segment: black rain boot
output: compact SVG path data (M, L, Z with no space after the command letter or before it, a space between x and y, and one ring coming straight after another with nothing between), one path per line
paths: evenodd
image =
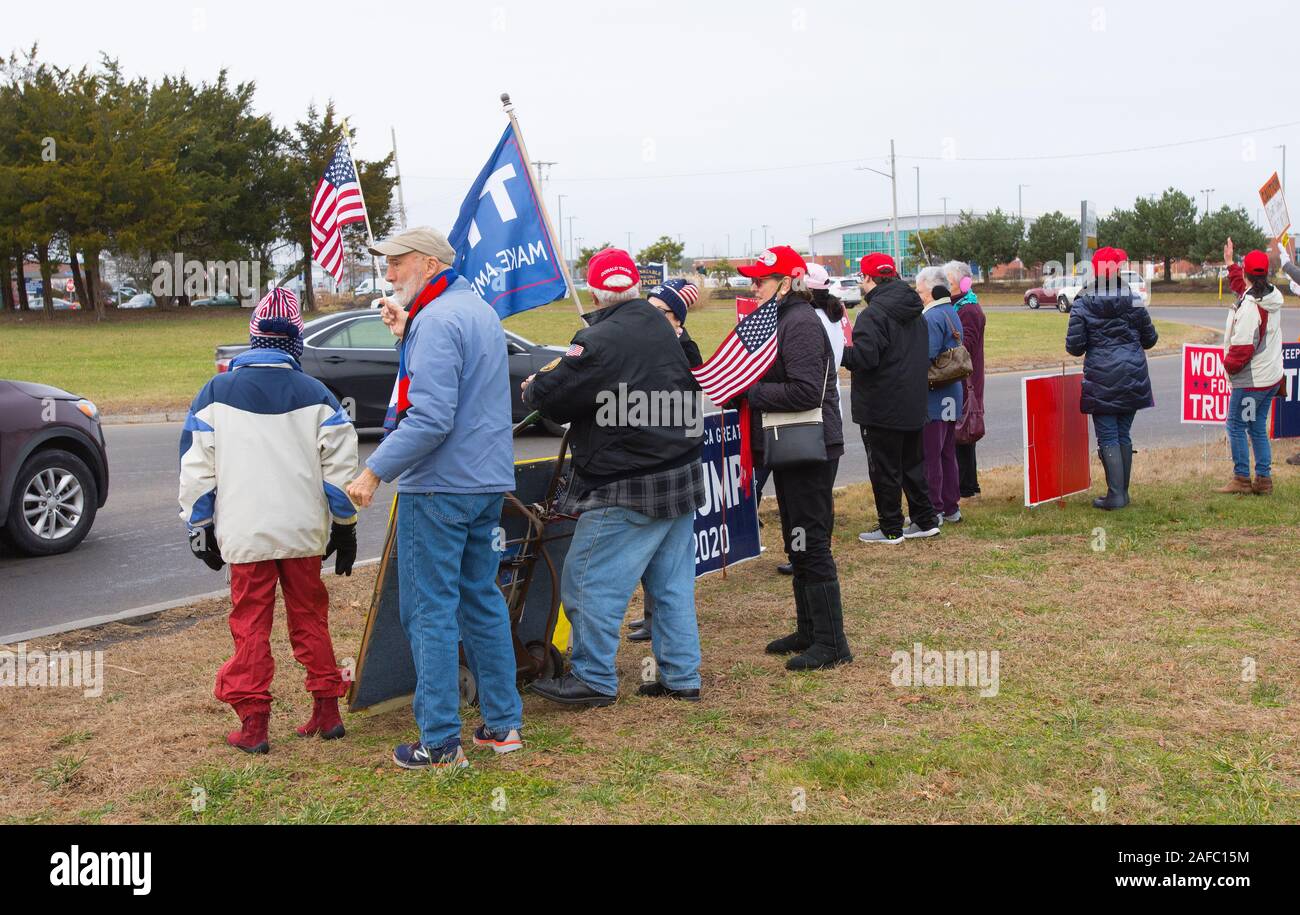
M1121 451L1121 459L1123 470L1123 488L1122 492L1124 505L1126 506L1130 504L1130 497L1129 493L1131 477L1133 449L1132 444L1120 445Z
M765 651L770 654L788 654L805 651L813 645L813 631L808 609L806 589L801 577L793 577L792 584L796 609L796 632L773 641L767 645Z
M839 585L837 580L806 584L805 590L813 631L814 644L804 652L788 660L785 667L789 670L798 671L828 668L852 662L852 658L843 629L843 618Z
M1122 492L1123 476L1123 466L1120 445L1109 445L1097 449L1105 473L1108 490L1107 495L1093 500L1093 507L1104 510L1112 510L1123 508L1126 503Z

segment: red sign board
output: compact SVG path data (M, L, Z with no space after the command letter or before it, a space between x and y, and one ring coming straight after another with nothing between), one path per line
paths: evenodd
M1182 357L1181 422L1188 424L1224 425L1230 396L1230 389L1223 363L1224 352L1222 346L1184 343Z
M1027 377L1022 380L1022 428L1025 451L1025 505L1032 506L1086 491L1090 488L1089 437L1086 415L1080 412L1082 373Z

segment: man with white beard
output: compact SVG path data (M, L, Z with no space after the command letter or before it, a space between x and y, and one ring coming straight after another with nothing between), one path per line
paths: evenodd
M507 344L497 313L451 267L456 253L441 231L419 226L370 247L371 254L387 257L386 278L396 292L382 303L383 320L400 340L396 395L384 425L388 433L347 492L362 508L370 503L380 481L398 480L397 528L400 617L409 640L417 676L413 707L420 740L394 748L394 763L408 769L465 767L459 714L458 645L462 640L476 681L484 723L474 732L473 745L504 753L521 748L522 704L516 685L516 666L506 603L496 583L500 557L494 542L504 495L515 486Z

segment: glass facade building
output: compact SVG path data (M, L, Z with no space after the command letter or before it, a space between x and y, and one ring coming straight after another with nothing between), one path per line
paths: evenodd
M914 233L914 228L905 228L900 218L898 237L899 253L895 255L893 233L889 230L870 232L846 233L842 235L842 248L847 270L850 266L855 271L862 257L873 252L882 252L900 259L907 259L911 248L911 238Z

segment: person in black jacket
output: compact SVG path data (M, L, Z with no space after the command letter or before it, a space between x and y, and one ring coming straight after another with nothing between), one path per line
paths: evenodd
M1093 256L1093 277L1076 298L1071 310L1065 344L1068 354L1085 357L1080 412L1092 414L1099 455L1107 480L1108 494L1093 500L1094 507L1107 511L1128 506L1133 451L1130 430L1137 410L1155 406L1145 352L1156 344L1159 337L1146 308L1135 304L1133 294L1120 278L1120 270L1127 257L1125 250L1103 246Z
M776 246L760 254L754 263L737 269L753 281L754 296L763 304L777 300L777 355L765 374L745 392L751 411L751 450L756 468L764 464L763 413L809 411L820 407L827 460L773 469L785 550L793 568L792 584L796 608L796 632L771 642L765 650L776 655L800 652L785 663L789 670L821 669L853 661L844 631L840 586L830 544L834 521L833 483L844 448L833 352L821 322L814 311L806 285L807 266L802 257L789 246Z
M929 343L922 302L917 292L900 280L892 257L874 252L861 259L862 285L866 306L855 321L852 345L845 348L841 364L851 371L851 410L853 420L858 423L868 456L868 466L880 528L860 535L860 541L871 543L899 543L906 539L936 536L941 529L929 494L925 471L922 436L927 416ZM906 492L912 522L905 530L900 500Z
M670 279L652 287L646 294L647 301L664 315L676 334L689 366L693 368L700 366L703 361L699 348L684 327L689 309L698 299L699 290L696 285L684 279ZM628 641L650 641L652 637L650 625L653 615L653 600L647 588L643 587L643 617L630 623Z
M703 427L702 398L672 326L640 294L638 270L628 253L611 247L590 258L587 278L600 309L586 316L589 326L576 333L566 354L523 382L523 401L557 423L570 423L571 478L562 510L579 516L564 566L560 594L574 633L570 674L533 682L532 691L559 704L590 707L613 704L619 691L615 662L622 619L639 580L656 608L652 641L658 679L639 688L638 695L698 700L700 653L694 599L694 514L705 493L701 459Z

